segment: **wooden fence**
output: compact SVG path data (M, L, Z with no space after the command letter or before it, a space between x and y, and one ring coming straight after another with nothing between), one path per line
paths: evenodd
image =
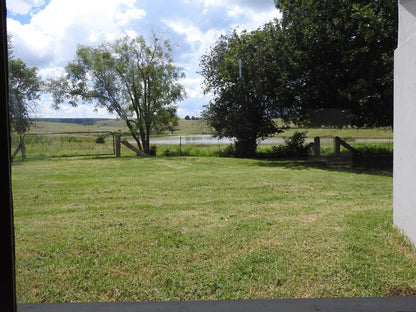
M358 153L358 151L346 142L339 137L337 136L335 137L334 138L334 156L338 158L341 154L341 146L342 146L350 151L354 154ZM309 144L308 148L313 150L313 155L316 159L321 157L321 142L320 137L314 137L314 142Z
M44 158L63 157L86 156L92 156L115 155L115 136L113 132L105 131L89 131L85 132L67 132L45 133L29 133L22 136L13 136L15 143L13 146L14 151L10 158L13 160L19 158L23 160L31 158Z

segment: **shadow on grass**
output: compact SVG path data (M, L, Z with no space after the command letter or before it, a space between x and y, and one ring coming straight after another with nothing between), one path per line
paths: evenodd
M364 166L356 166L349 162L325 161L301 160L259 160L256 165L264 167L272 167L287 168L293 170L301 170L316 169L332 171L345 172L359 174L368 174L380 176L393 176L393 170L392 166L370 166L372 167Z

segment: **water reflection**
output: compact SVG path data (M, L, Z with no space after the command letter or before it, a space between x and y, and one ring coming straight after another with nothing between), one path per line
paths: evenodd
M234 143L234 139L224 138L220 139L216 138L211 135L185 135L181 136L171 136L155 137L151 138L150 143L153 144L184 144L229 144ZM274 144L284 143L284 138L269 138L261 142L265 143Z
M172 136L154 137L150 139L150 144L180 144L178 143L185 144L229 144L235 141L228 138L219 139L209 135L184 135L182 136Z
M169 145L182 144L229 144L234 143L234 139L224 138L220 139L216 138L211 135L175 135L173 136L169 136L153 137L149 140L151 144L165 144ZM376 139L355 139L355 143L392 143L392 139L388 139L384 138L380 139ZM272 137L261 141L261 143L268 144L282 144L285 142L285 138L277 137ZM321 139L321 143L329 143L333 142L333 138L325 137ZM313 142L313 138L307 138L305 143L309 143Z

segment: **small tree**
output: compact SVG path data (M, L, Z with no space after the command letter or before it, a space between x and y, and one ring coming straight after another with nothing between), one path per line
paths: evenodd
M284 78L279 65L282 55L279 51L279 45L272 41L281 42L280 29L278 23L268 23L263 28L252 32L244 32L240 35L235 32L229 36L222 36L208 54L203 56L201 61L202 73L205 85L205 93L213 93L213 99L205 109L203 116L214 130L217 137L227 137L236 139L235 146L237 156L250 157L255 154L258 141L281 131L275 121L277 117L283 117L289 110L279 106L279 90L283 85Z
M139 150L148 154L150 150L149 142L151 132L173 131L178 121L174 104L184 98L185 94L183 86L177 80L185 76L178 67L174 65L170 55L172 50L169 41L163 41L154 35L148 44L143 37L133 39L125 37L113 43L104 43L98 46L78 46L75 59L66 66L67 76L50 82L49 87L52 93L56 107L67 101L75 107L79 101L93 102L97 107L104 107L110 112L115 112L126 124L137 143Z
M28 131L30 129L31 121L30 114L34 112L36 107L36 101L40 99L40 93L42 90L42 83L40 77L38 76L36 67L29 67L20 59L16 59L14 56L13 49L10 36L8 37L9 69L9 119L10 125L14 131L21 135Z

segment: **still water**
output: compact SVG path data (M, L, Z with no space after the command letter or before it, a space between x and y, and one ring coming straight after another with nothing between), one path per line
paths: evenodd
M153 137L149 140L151 144L167 144L171 145L180 144L229 144L234 143L234 139L225 138L219 139L214 137L210 135L183 135L181 136L169 136ZM355 142L358 143L392 143L392 139L373 139L356 139ZM270 144L280 144L285 143L285 138L272 137L261 141L261 143ZM321 143L329 143L333 142L333 138L326 137L328 138L321 138ZM307 138L306 143L313 142L313 138Z
M227 138L219 139L214 137L210 135L185 135L181 136L173 136L153 137L149 140L151 144L168 144L172 145L181 143L182 144L226 144L233 143L233 140Z
M227 138L218 139L210 135L185 135L181 136L172 136L154 137L150 139L150 144L172 144L170 145L179 144L227 144L234 143L234 140ZM261 142L265 143L274 144L284 143L284 138L269 138Z

